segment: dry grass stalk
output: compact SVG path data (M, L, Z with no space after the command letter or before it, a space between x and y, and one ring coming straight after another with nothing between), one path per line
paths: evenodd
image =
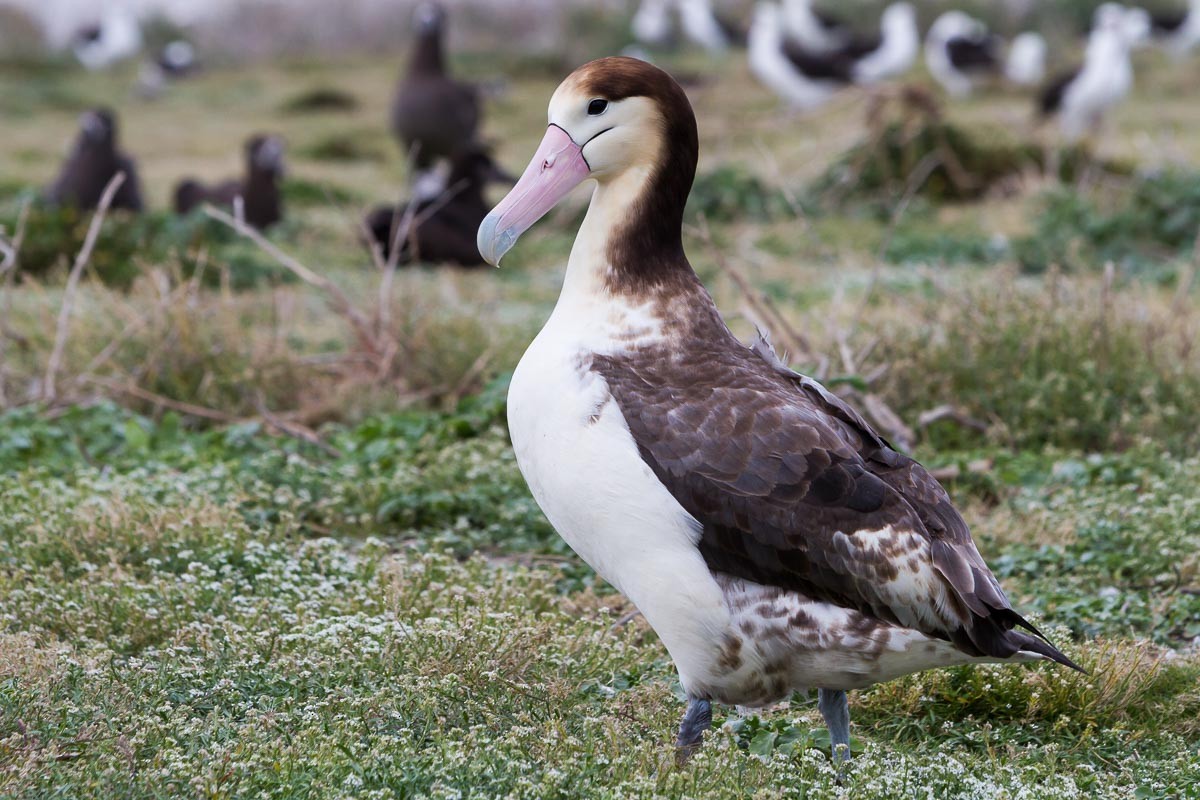
M10 338L17 338L17 334L9 329L9 321L11 317L12 289L26 228L30 204L26 200L19 211L14 233L10 240L0 233L0 291L0 407L7 405L5 358L7 343Z
M940 421L950 421L967 428L981 432L986 432L989 427L987 423L971 416L960 408L950 404L942 404L919 414L917 422L918 428L925 428Z
M339 450L326 442L316 432L296 421L285 419L275 414L268 409L260 393L256 398L256 406L262 419L270 427L284 434L316 447L327 454L339 459L342 454Z
M192 416L228 424L247 421L236 416L214 409L168 398L145 389L132 382L122 383L94 376L85 376L81 379L87 383L94 384L114 392L130 396L157 406Z
M98 205L87 230L84 242L71 269L65 289L58 319L54 344L47 366L42 387L42 401L53 402L56 398L56 379L60 369L69 329L69 323L78 284L84 270L90 259L106 214L117 192L126 179L125 172L117 172L108 183L100 198Z
M226 212L207 203L203 208L205 214L222 223L249 239L278 263L301 280L325 292L330 298L334 310L352 326L360 340L360 344L372 352L379 352L379 342L370 322L352 302L342 289L330 279L313 271L280 249L254 228Z
M416 204L415 198L405 205L404 213L400 221L393 219L394 233L391 240L388 257L381 270L382 276L378 299L377 328L381 337L390 326L391 291L400 256L400 242L408 239ZM420 142L413 142L406 155L405 175L412 177L415 173L416 159L420 150ZM379 264L378 246L372 240L372 250L373 256ZM409 180L409 194L411 195L413 182Z

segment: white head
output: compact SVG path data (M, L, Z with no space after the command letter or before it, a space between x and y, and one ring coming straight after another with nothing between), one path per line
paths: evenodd
M881 26L886 36L889 31L900 31L911 28L915 31L917 23L916 9L910 2L896 2L888 6L884 11L881 17Z
M1126 8L1122 4L1115 2L1105 2L1096 8L1093 14L1093 29L1103 29L1116 30L1121 26Z
M986 33L986 27L979 21L961 11L955 10L944 13L938 17L930 28L926 38L930 41L943 43L954 37L971 37Z
M1121 22L1121 32L1127 44L1131 46L1136 46L1148 41L1152 27L1151 17L1145 9L1138 7L1131 7L1126 9Z

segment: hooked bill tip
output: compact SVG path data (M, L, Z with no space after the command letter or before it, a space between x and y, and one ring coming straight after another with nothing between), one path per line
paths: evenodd
M498 231L499 215L489 214L480 225L477 235L477 247L485 262L498 268L501 259L515 243L518 237L517 232L510 227Z

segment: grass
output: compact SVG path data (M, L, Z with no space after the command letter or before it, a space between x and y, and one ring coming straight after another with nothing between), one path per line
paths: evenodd
M1139 54L1137 92L1098 147L1101 161L1137 165L1133 175L1072 174L1062 183L1026 166L1002 170L967 202L945 198L946 176L904 202L905 172L892 164L873 195L832 202L817 189L872 133L863 96L847 95L818 116L787 117L734 59L689 92L701 123L702 159L685 235L689 256L738 334L747 339L763 318L720 264L727 261L808 343L785 342L801 368L881 398L916 432L916 452L928 465L958 470L948 485L1006 590L1090 675L1043 666L966 668L917 674L852 696L856 759L840 784L827 756L828 741L810 697L744 717L723 707L705 749L685 770L675 767L670 743L683 703L663 646L640 619L616 626L631 606L569 552L534 504L516 467L504 423L506 377L555 301L582 194L527 234L500 271L402 270L390 286L358 239L361 210L400 195L406 165L384 125L398 58L213 70L178 85L159 103L128 102L129 71L99 76L25 63L0 65L0 224L11 234L21 202L52 177L79 109L103 101L121 110L125 146L138 156L154 214L107 221L89 276L73 299L55 402L44 402L42 384L63 300L62 277L87 223L31 210L21 274L0 301L0 796L727 797L1195 798L1200 780L1200 626L1197 302L1192 278L1196 212L1197 117L1170 65ZM269 240L345 293L301 282L260 249L207 219L175 220L163 211L175 179L237 174L243 137L276 130L289 140L288 219ZM562 72L559 55L513 61L478 53L456 63L467 77L513 76L489 92L485 129L503 166L518 173L545 127L545 102ZM942 131L985 173L1001 155L1043 153L1023 96L992 92L946 108ZM945 403L984 424L919 423L922 413ZM923 157L893 136L892 153L911 167ZM703 58L667 60L707 74Z
M955 669L912 676L854 696L858 757L841 787L828 762L815 709L804 698L744 720L723 709L725 723L688 770L672 767L668 740L681 708L667 654L642 622L612 627L629 605L570 557L525 496L496 416L501 406L483 397L452 414L374 418L333 438L341 457L236 431L190 433L174 422L154 423L111 406L76 411L54 422L29 413L3 420L20 445L0 453L9 480L0 492L0 583L5 631L0 686L0 792L35 797L49 790L142 797L201 792L212 796L369 794L615 796L632 792L735 797L754 786L784 795L890 797L920 789L941 796L990 796L1021 781L1027 796L1185 796L1195 782L1200 662L1136 640L1118 618L1097 614L1086 639L1073 641L1064 627L1053 635L1093 673L1082 677L1052 667ZM1178 488L1195 481L1200 465L1139 454L1080 475L1069 466L1044 464L1045 483L1009 488L1011 513L1082 531L1139 492L1151 515L1091 534L1088 550L1157 532L1157 547L1125 554L1129 582L1162 569L1156 558L1194 551L1196 502ZM993 564L1021 559L1025 544L985 525L981 542ZM1024 598L1054 576L1004 572L1013 598ZM1074 582L1094 585L1112 566L1086 562L1064 566ZM1054 628L1085 612L1044 607L1038 623ZM404 513L381 511L402 496Z

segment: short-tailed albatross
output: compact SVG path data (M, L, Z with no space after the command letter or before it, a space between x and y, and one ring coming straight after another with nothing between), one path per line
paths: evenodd
M969 663L1045 659L1075 666L1012 608L943 488L920 464L893 449L856 411L813 380L787 369L764 343L747 348L727 328L684 253L680 228L698 157L697 123L685 93L666 72L633 58L604 58L579 67L553 93L545 136L517 185L480 225L477 242L484 259L495 265L525 231L581 181L595 181L591 202L571 252L560 300L514 373L509 394L509 425L517 460L534 496L558 532L588 564L635 603L667 647L689 699L677 743L684 755L698 746L711 721L711 701L758 707L814 686L839 759L850 739L846 692L927 668Z

